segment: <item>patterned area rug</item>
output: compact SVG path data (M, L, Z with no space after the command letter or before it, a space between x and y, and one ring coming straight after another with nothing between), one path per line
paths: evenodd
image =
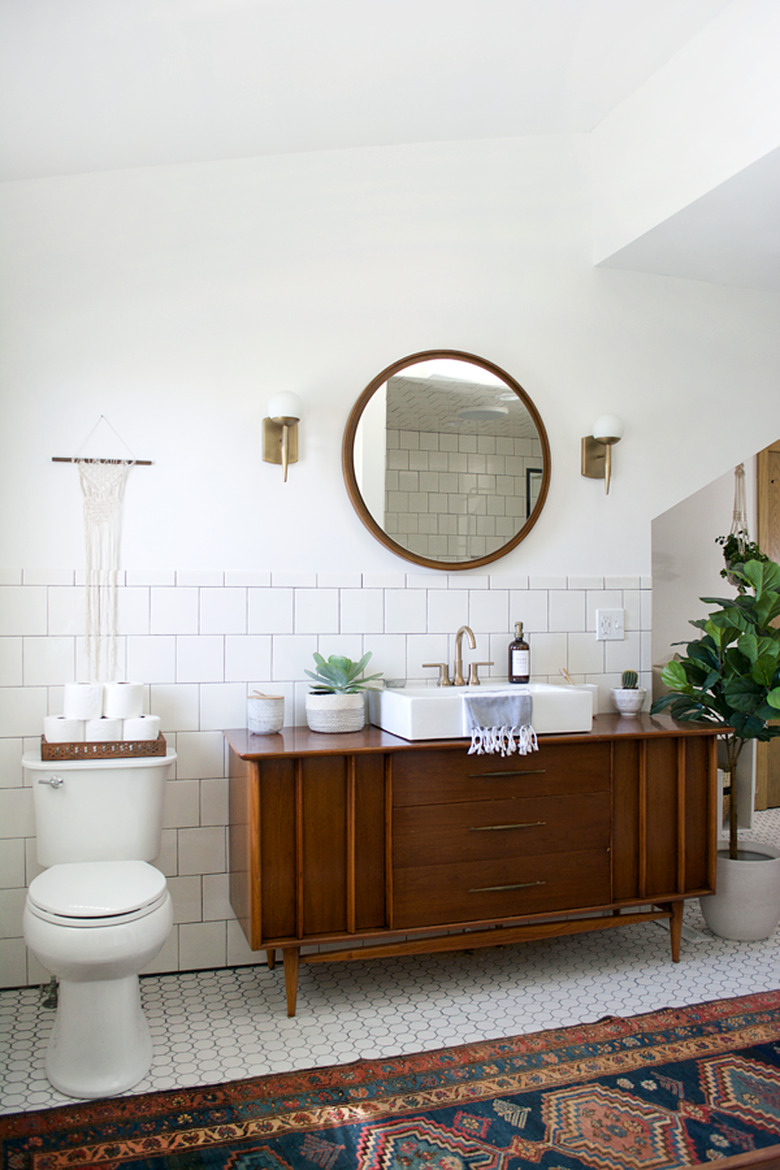
M223 1085L116 1098L0 1118L3 1160L5 1170L196 1170L508 1170L531 1167L548 1170L661 1170L705 1164L780 1166L780 991L674 1009L425 1053L238 1081Z

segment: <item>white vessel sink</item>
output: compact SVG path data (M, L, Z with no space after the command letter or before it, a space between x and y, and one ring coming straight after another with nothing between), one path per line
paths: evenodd
M512 685L488 681L477 687L440 687L424 685L368 691L368 706L370 722L386 731L408 740L460 738L471 734L465 720L463 696L467 694L485 695L489 691L527 692L531 694L533 702L532 724L537 734L589 731L592 726L593 704L591 693L571 686L537 683Z

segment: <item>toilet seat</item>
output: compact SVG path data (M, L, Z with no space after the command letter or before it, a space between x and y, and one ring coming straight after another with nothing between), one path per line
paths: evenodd
M35 878L29 887L27 901L30 912L44 921L71 927L103 927L123 924L145 917L164 904L168 896L165 875L144 861L59 863L50 867Z

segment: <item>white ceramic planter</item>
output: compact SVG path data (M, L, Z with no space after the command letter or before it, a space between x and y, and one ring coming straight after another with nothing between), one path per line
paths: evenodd
M627 688L618 687L612 688L611 695L614 706L622 716L636 717L643 707L646 694L646 688L639 687L635 688Z
M247 728L250 733L263 735L276 733L281 730L284 723L284 698L280 696L257 695L247 697Z
M308 726L312 731L331 733L347 733L361 730L365 723L365 695L361 692L348 694L308 694L306 700L306 715Z
M780 921L780 850L764 843L743 842L739 851L746 858L734 860L728 857L728 844L721 841L717 855L716 894L700 898L700 906L708 927L720 937L741 941L754 941L770 937Z

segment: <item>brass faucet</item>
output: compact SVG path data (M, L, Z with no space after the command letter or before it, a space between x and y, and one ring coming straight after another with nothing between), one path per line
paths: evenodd
M454 670L455 676L453 681L455 686L466 686L466 681L463 675L462 646L462 640L464 633L468 634L470 647L476 649L476 640L473 631L467 625L463 625L458 630L455 637L455 663Z

